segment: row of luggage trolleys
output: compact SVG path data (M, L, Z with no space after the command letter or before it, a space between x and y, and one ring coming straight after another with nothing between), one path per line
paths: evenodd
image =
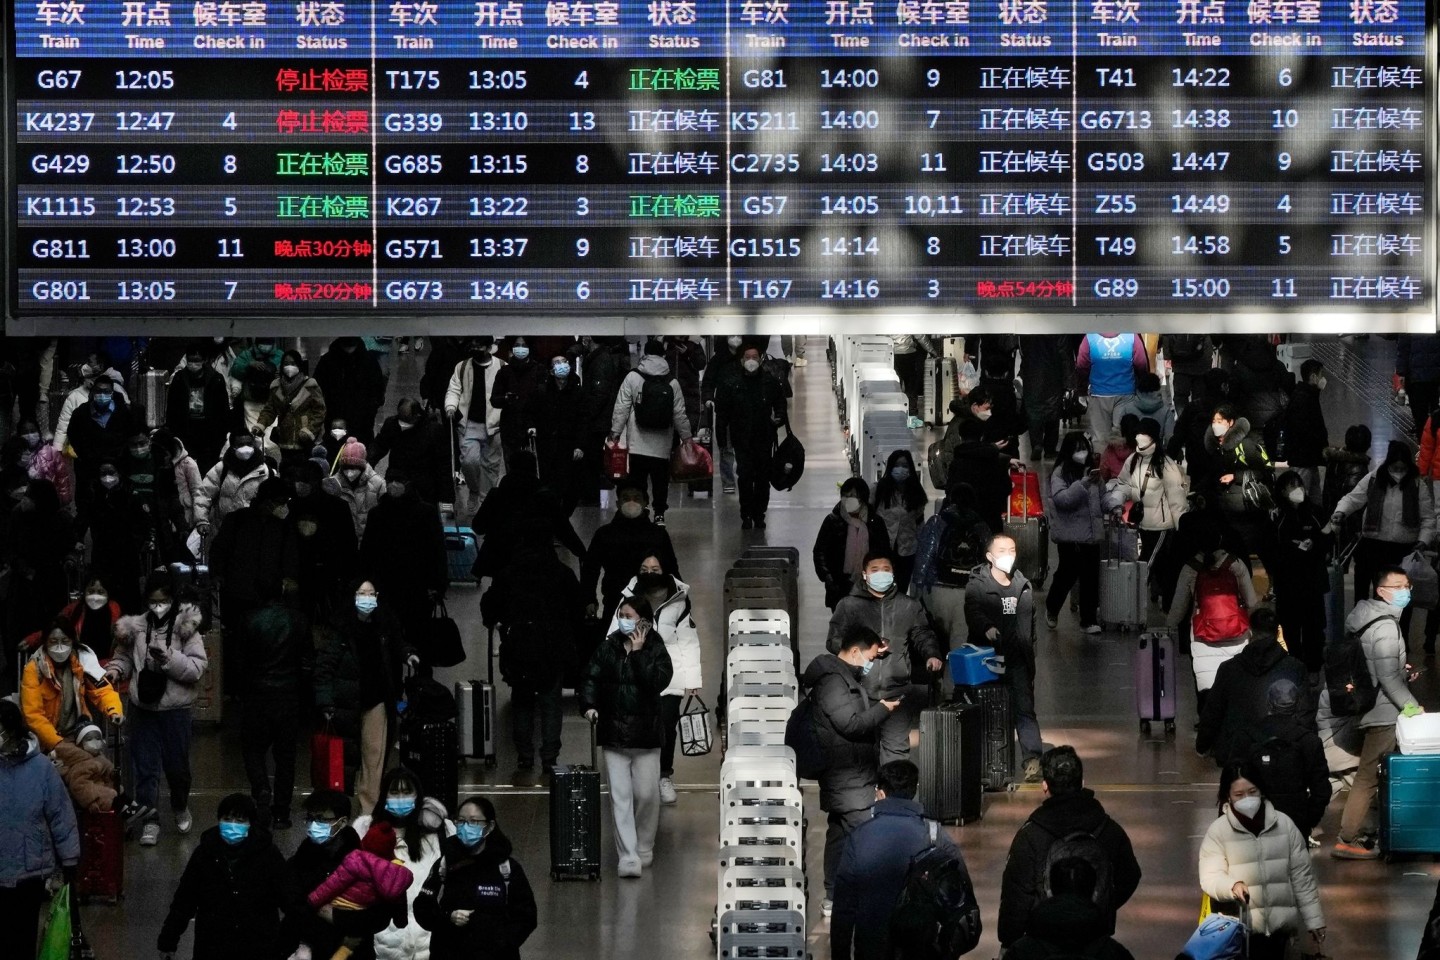
M716 924L715 937L718 960L802 960L806 955L805 815L793 751L784 744L786 722L800 700L793 612L785 603L736 597L727 589L725 597L727 648L724 700L724 741L727 745L721 769ZM757 559L784 561L768 568L778 596L792 598L799 552L789 547L753 548L735 564L741 570Z
M889 338L882 336L846 336L837 339L835 384L838 410L842 425L848 433L848 451L853 473L872 483L881 475L891 450L910 448L914 438L909 427L909 402L894 367L893 347Z

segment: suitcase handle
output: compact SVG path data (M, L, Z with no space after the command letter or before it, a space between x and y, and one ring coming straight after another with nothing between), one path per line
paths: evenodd
M598 772L597 731L597 721L591 718L588 722L590 737L591 763L591 767Z

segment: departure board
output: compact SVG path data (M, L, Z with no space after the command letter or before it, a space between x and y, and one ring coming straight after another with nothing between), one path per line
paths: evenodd
M12 0L6 66L8 305L11 317L245 317L548 313L561 316L830 309L1182 314L1252 311L1412 312L1433 308L1434 73L1422 0L240 0Z

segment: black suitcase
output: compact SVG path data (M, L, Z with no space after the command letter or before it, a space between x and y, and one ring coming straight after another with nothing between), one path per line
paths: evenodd
M961 703L978 705L981 709L980 719L982 750L982 762L981 781L986 791L999 791L1007 789L1015 782L1016 744L1009 690L1004 681L974 686L959 686L955 688L954 701Z
M982 707L966 703L951 703L920 712L917 762L919 769L919 790L917 798L923 805L926 817L943 822L969 822L981 817L982 781Z
M601 805L600 794L600 775L597 764L595 724L590 723L591 765L556 765L552 775L549 801L551 877L555 881L576 879L596 881L600 879Z
M419 777L427 795L438 799L453 816L457 808L459 783L459 730L456 718L439 719L405 718L402 714L399 738L400 763Z

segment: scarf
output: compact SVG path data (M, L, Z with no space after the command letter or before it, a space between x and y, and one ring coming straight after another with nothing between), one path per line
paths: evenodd
M292 379L286 379L282 374L279 379L280 389L283 397L288 401L293 401L296 396L304 385L307 378L303 372L298 374Z
M1260 811L1254 819L1250 818L1243 815L1231 805L1231 811L1241 826L1254 835L1258 837L1263 830L1265 825L1263 804Z
M863 560L869 550L868 509L862 505L860 512L856 515L845 514L847 533L842 571L853 576L859 575L863 570Z

